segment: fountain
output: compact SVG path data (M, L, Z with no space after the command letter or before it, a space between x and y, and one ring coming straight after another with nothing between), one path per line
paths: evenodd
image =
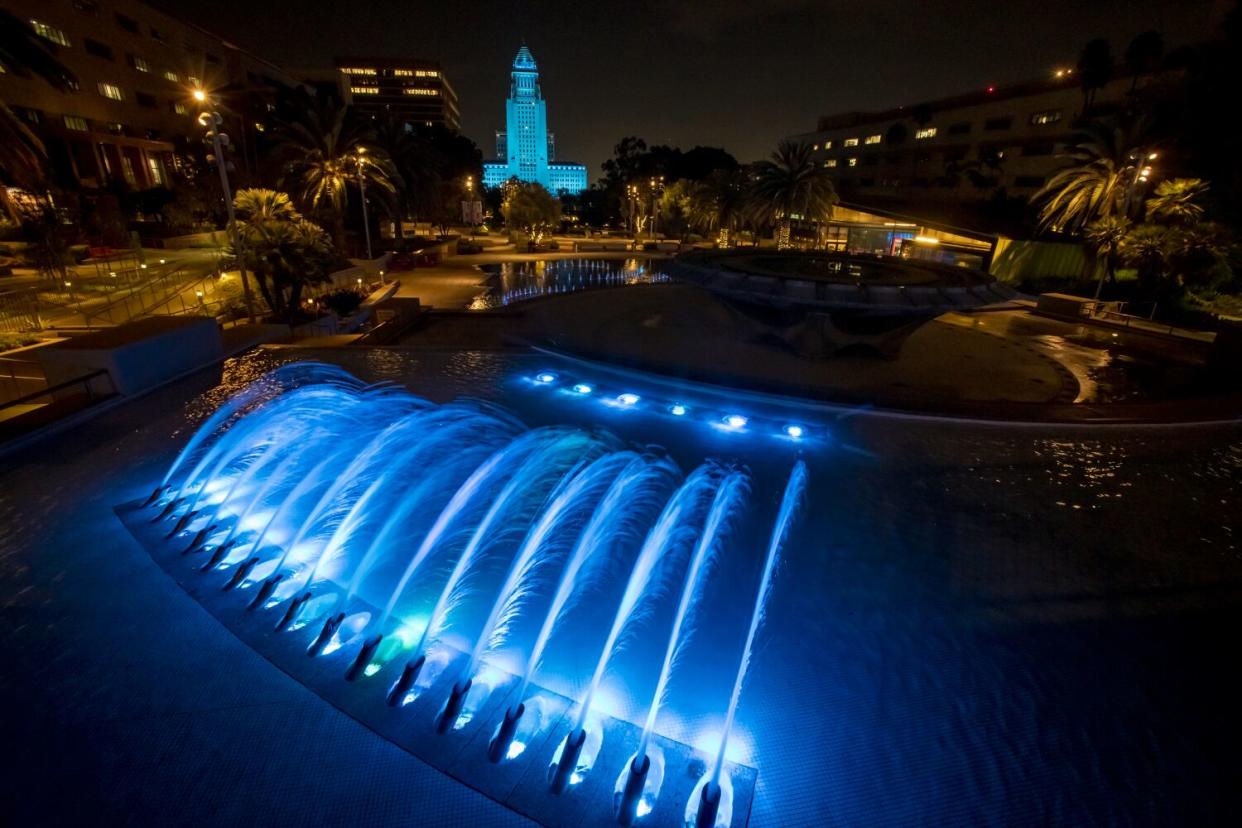
M390 386L367 386L337 368L298 363L278 369L224 402L191 436L149 497L117 508L125 523L158 562L244 640L343 709L432 763L544 823L571 820L584 788L609 796L615 818L628 825L663 812L661 827L683 806L696 826L728 825L732 806L724 752L776 564L805 482L805 466L795 465L773 530L718 753L687 801L687 791L660 794L673 769L689 786L692 749L656 734L675 669L692 641L696 615L721 586L710 576L749 500L750 477L744 472L708 459L683 478L677 464L658 450L627 448L608 434L559 425L529 429L502 408L472 400L433 404ZM618 654L641 639L656 634L660 672L641 728L598 712L601 683ZM597 613L601 595L612 595L584 689L576 703L537 684L577 626ZM582 783L604 756L618 765L628 755L614 789ZM648 404L646 395L625 391L604 402L635 411ZM668 629L648 630L657 607L672 615ZM753 770L731 765L732 779L748 779L745 797L753 791ZM514 784L540 776L548 783L538 789ZM490 789L483 773L513 781Z
M661 670L644 725L638 748L625 767L617 783L617 816L622 825L629 825L650 811L659 793L662 774L662 757L656 757L657 776L648 781L653 762L648 754L649 744L677 657L688 644L692 630L691 613L700 597L723 536L748 493L749 481L743 473L735 471L727 474L718 486L703 529L687 567L684 583L664 654Z
M789 478L771 536L746 638L734 683L716 757L708 773L703 776L687 804L685 825L695 828L728 828L731 822L732 800L731 785L722 785L721 781L727 746L744 682L750 663L755 637L762 622L773 576L781 548L791 521L801 501L806 485L807 473L805 463L798 461Z

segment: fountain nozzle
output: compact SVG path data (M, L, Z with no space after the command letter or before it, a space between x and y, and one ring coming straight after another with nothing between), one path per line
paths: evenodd
M307 649L307 656L314 657L319 655L329 642L331 638L345 618L345 614L342 611L327 618L319 634Z
M275 632L280 632L288 628L295 620L301 609L310 598L312 594L308 591L289 601L288 607L280 620L274 629Z
M157 523L171 515L177 506L183 501L179 498L172 498L165 506L151 521L151 523Z
M231 591L240 585L257 563L258 564L260 559L256 556L252 556L238 566L235 572L222 588L225 591Z
M346 681L354 682L370 661L383 638L383 633L370 636L363 644L356 657L347 671L345 677Z
M708 783L703 786L695 822L695 828L715 828L718 813L722 796L722 790L719 784Z
M525 710L524 703L519 702L516 708L510 708L506 709L503 719L488 747L488 759L493 763L498 763L506 757L510 745L516 734L517 726Z
M191 554L202 548L210 534L218 528L215 523L205 527L198 532L189 545L183 550L182 554L187 555Z
M569 785L570 779L577 766L586 737L586 730L581 728L570 732L567 736L563 749L552 779L550 787L551 792L555 794L563 793Z
M205 572L211 570L221 562L227 553L235 544L236 540L229 540L217 546L208 560L201 568L200 571Z
M651 765L650 757L644 752L641 758L636 755L631 760L628 768L629 772L624 786L618 808L617 818L619 823L626 826L632 825L637 818L637 807L645 788L647 778Z
M437 733L442 734L450 729L459 716L466 697L472 685L472 678L468 678L463 682L455 682L450 694L436 721L436 727Z
M280 573L277 573L264 580L254 598L249 604L247 608L248 611L253 611L261 607L272 595L284 576Z
M172 538L184 529L199 513L195 510L190 510L180 517L171 530L166 536L166 538Z
M406 664L400 677L394 684L387 697L387 704L391 707L396 707L412 687L426 659L425 654L420 654L418 658Z

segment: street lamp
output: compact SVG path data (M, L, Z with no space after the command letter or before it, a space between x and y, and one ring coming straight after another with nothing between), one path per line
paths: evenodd
M357 148L355 157L357 169L357 179L360 190L360 197L362 205L362 216L366 242L367 260L373 259L372 247L367 210L364 169L366 148L361 146Z
M210 128L214 156L219 172L228 218L229 236L236 254L239 273L241 279L248 319L252 325L256 322L251 291L244 264L233 201L223 151L227 136L221 134L219 129L222 119L218 112L202 112L199 117L199 123ZM209 105L213 104L206 92L200 88L194 88L191 94L195 101Z

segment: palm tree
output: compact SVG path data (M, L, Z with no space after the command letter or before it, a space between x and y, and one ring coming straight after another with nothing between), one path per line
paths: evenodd
M391 182L393 186L389 203L394 221L396 239L403 238L402 222L405 217L418 214L433 198L440 180L438 170L441 160L430 143L418 133L408 128L405 121L390 114L376 124L373 139L374 149L391 162Z
M754 170L755 178L751 193L752 208L756 217L776 222L778 227L778 248L790 247L791 223L795 215L801 216L803 220L817 222L828 220L838 199L829 172L816 162L810 144L786 140L780 143L769 159L756 164Z
M274 316L292 322L300 303L301 292L306 285L324 281L335 259L334 251L326 233L320 227L300 216L285 193L263 189L242 189L237 194L233 202L238 218L238 232L241 250L230 250L231 255L240 256L249 270L253 272L260 291Z
M391 164L385 155L367 147L372 134L352 114L349 108L336 103L319 100L303 116L279 123L273 133L279 155L284 159L280 185L294 184L300 202L308 209L326 208L331 211L334 237L340 247L344 245L344 217L348 188L358 183L359 169L366 184L384 192L393 192Z
M1088 42L1080 54L1077 68L1083 93L1083 105L1082 118L1087 118L1094 103L1096 93L1108 83L1112 76L1114 63L1109 42L1101 37Z
M1204 217L1204 208L1199 202L1208 190L1208 184L1200 179L1177 178L1160 182L1156 187L1154 197L1147 200L1145 205L1147 221L1160 224L1186 227L1198 224Z
M1123 216L1105 216L1085 227L1084 240L1096 261L1103 260L1106 272L1111 282L1116 282L1116 265L1118 252L1131 227L1131 221ZM1102 289L1105 274L1101 274L1094 299L1098 300Z
M743 171L716 170L706 179L695 186L691 193L690 204L690 223L705 232L717 231L717 246L728 248L733 231L743 219L747 202L746 177Z
M1134 93L1140 78L1157 70L1164 52L1163 37L1158 31L1148 30L1134 37L1127 47L1124 56L1124 63L1127 71L1131 76L1130 95Z
M1147 152L1138 146L1142 127L1125 128L1093 123L1085 127L1077 141L1069 146L1063 156L1070 163L1051 177L1033 198L1034 202L1043 202L1039 214L1040 229L1074 232L1099 219L1110 216L1129 213L1131 205L1131 190L1136 183L1139 162L1146 158Z
M6 183L41 191L46 185L44 166L47 160L47 152L44 145L4 102L0 102L0 205L16 223L20 218ZM27 23L4 9L0 9L0 70L22 78L38 77L60 92L68 92L76 86L76 78L55 56Z

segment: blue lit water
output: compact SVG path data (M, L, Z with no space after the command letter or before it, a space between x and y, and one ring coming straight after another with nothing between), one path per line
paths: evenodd
M749 467L757 519L739 530L731 548L750 551L721 559L717 585L754 585L767 532L794 459L808 465L807 505L790 536L730 739L735 755L760 769L752 825L963 824L1213 824L1236 812L1239 683L1227 666L1235 643L1242 578L1236 535L1241 509L1231 493L1242 475L1242 436L1236 428L1075 430L961 425L801 407L732 393L720 395L540 357L392 350L332 354L361 378L393 380L438 403L466 395L501 402L526 424L604 427L629 443L662 445L685 470L712 456ZM115 677L102 654L63 643L127 618L124 584L99 594L82 582L107 583L118 568L132 578L142 552L122 545L101 557L50 516L145 494L198 422L228 394L272 364L269 356L232 362L224 385L188 402L167 395L135 404L146 420L137 430L114 419L56 449L57 462L37 478L17 466L3 478L5 584L35 579L48 610L70 600L69 616L98 623L39 628L49 651L72 652L74 671L94 671L93 692L67 696L63 678L51 683L51 698L130 715L135 695L182 697L190 680L161 690L176 659L170 652L156 661L158 672ZM658 731L709 749L721 722L752 606L739 600L711 602L684 666L672 679ZM662 666L666 638L656 635L620 653L601 687L607 707L641 724ZM127 623L125 642L185 644L184 603L157 597L172 585L157 578L146 584L148 616ZM599 626L583 625L550 650L547 669L571 695L581 692L597 662ZM240 698L270 696L264 665L229 652L228 679L199 678ZM367 756L370 747L342 750L286 725L283 739L301 755ZM273 776L254 768L256 802L280 787ZM199 734L199 750L216 750L224 767L240 766L222 746ZM17 664L55 672L58 659L22 657ZM676 603L670 600L651 627L668 629ZM262 807L288 820L299 813L283 802ZM308 803L334 795L329 787L300 794ZM137 470L125 459L140 450L150 458ZM86 615L72 608L102 603L108 611ZM145 755L141 744L123 743L130 757ZM784 429L793 423L805 430L796 441ZM154 794L130 793L136 808ZM402 797L395 785L372 796ZM123 776L121 789L148 788ZM172 767L190 760L170 751Z

